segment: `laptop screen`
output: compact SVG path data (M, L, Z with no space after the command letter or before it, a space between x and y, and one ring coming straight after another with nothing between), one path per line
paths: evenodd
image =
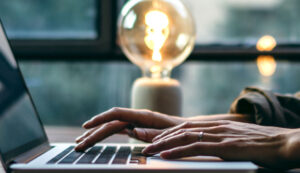
M15 157L37 146L42 143L46 142L47 140L46 136L40 121L37 115L20 72L16 61L13 55L6 37L6 36L0 20L0 152L2 161L6 164L11 161Z

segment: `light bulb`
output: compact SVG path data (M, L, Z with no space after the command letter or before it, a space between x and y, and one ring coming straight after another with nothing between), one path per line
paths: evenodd
M184 5L180 0L131 0L126 3L121 12L118 23L118 37L120 45L123 51L129 59L132 62L141 68L144 76L152 78L161 78L165 79L170 77L172 69L182 63L190 54L195 44L195 28L193 19L191 15Z
M270 55L259 55L257 59L257 64L260 74L265 77L269 77L273 75L275 73L277 64L274 57ZM258 51L264 52L268 52L273 51L277 44L275 37L269 35L265 35L259 39L256 46Z
M258 41L256 46L257 50L262 52L263 51L271 51L276 47L277 43L274 37L269 35L264 35L266 36L261 37Z

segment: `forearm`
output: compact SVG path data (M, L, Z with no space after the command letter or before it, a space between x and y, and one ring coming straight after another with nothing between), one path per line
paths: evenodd
M198 116L187 118L187 121L209 121L226 120L236 121L240 122L253 123L253 117L251 115L243 114L218 114L216 115L211 115L203 116L205 115Z

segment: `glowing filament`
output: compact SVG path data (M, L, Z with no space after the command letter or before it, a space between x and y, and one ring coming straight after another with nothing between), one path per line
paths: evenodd
M169 30L168 25L169 27L169 21L168 16L164 13L160 11L149 11L145 16L146 31L146 35L144 39L144 41L148 48L152 50L153 51L152 58L153 61L160 62L162 61L162 56L160 51L163 46L164 45L169 34Z
M273 75L275 73L276 69L276 62L273 56L269 56L263 55L257 58L257 65L260 72L262 76L269 77Z

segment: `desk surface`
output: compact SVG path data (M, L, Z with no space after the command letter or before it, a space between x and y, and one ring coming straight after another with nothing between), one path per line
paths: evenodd
M74 142L74 139L78 136L82 134L85 130L81 128L75 127L58 127L49 126L45 127L46 132L49 139L50 143L69 142ZM106 143L127 143L129 138L123 135L115 135L111 137L101 142ZM263 170L259 170L258 173L270 173L274 171ZM296 171L290 171L287 173L300 173L300 170ZM0 173L5 173L5 172L0 165Z

